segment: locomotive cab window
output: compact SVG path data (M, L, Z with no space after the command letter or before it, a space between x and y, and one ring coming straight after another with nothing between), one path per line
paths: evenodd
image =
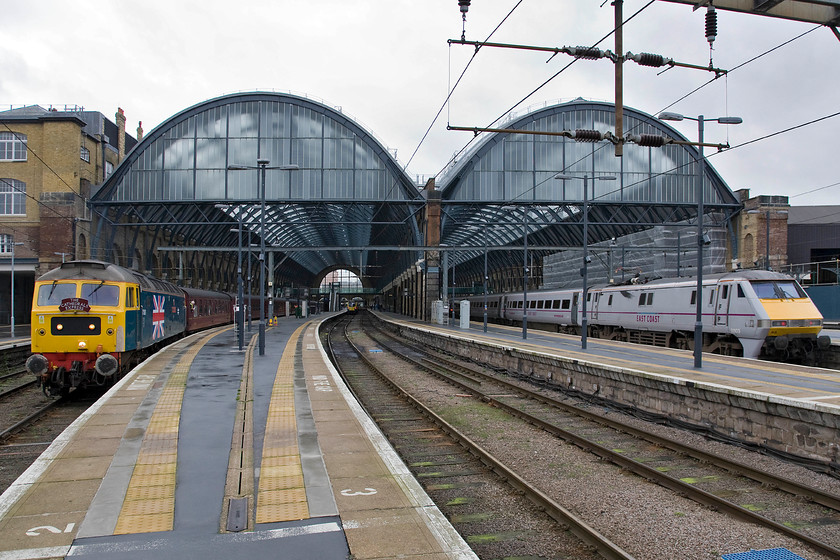
M106 285L104 281L97 283L83 283L81 289L81 298L86 299L90 305L94 305L115 307L119 305L119 296L120 290L118 286L110 285Z
M38 306L46 306L59 305L63 299L76 297L76 289L77 287L75 283L59 283L55 282L51 284L43 284L39 287L37 300Z
M759 281L751 283L753 288L760 299L795 299L807 297L801 287L796 282L792 281Z
M741 284L738 284L737 287L737 297L739 298L743 298L745 297L745 293Z
M608 306L611 306L612 304L613 298L613 294L610 294L608 300Z

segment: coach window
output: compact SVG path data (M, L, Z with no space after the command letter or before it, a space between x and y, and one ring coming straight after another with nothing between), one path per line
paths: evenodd
M562 309L566 310L570 309L570 300L566 299L562 301Z
M691 299L690 303L691 305L695 305L696 303L696 297L697 293L694 289L691 293Z
M544 300L540 300L539 302L538 300L537 307L539 309L543 309L544 307Z
M529 308L534 309L536 308L536 302L537 301L533 300L529 302Z

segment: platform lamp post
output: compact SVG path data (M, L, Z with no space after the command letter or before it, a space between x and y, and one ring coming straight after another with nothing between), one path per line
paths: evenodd
M488 251L487 228L486 221L483 226L484 240L484 260L483 283L484 300L483 305L483 332L487 334L488 312Z
M587 332L588 328L587 315L588 275L588 264L591 259L588 254L588 175L578 176L559 174L553 178L560 180L577 179L583 179L583 262L581 273L583 279L582 300L581 337L581 349L587 349ZM611 181L616 180L615 176L607 175L602 176L592 176L593 180Z
M678 113L664 112L658 115L659 119L669 121L695 120L698 124L698 130L697 183L696 187L697 207L697 282L695 302L694 367L700 369L702 365L703 328L702 321L703 246L709 243L703 231L705 161L703 153L704 131L704 122L711 121L729 125L740 124L744 121L739 117L720 117L706 120L702 114L696 118L688 117Z
M23 245L25 242L12 242L8 244L11 248L11 276L10 280L11 288L10 315L10 337L15 338L15 310L14 306L15 298L14 270L15 248L17 246Z
M257 166L229 165L227 170L239 170L258 169L260 177L260 253L259 257L260 269L260 315L258 341L258 354L261 356L265 354L265 333L266 329L265 316L265 296L266 280L265 257L265 229L266 195L265 184L266 170L271 169L286 170L290 171L299 169L298 165L292 164L269 167L270 160L260 157L257 161Z

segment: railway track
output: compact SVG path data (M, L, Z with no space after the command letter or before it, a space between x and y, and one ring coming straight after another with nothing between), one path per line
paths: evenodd
M27 344L7 347L0 350L0 422L0 492L5 491L53 441L70 423L90 405L91 400L81 395L75 395L73 400L48 398L44 395L31 375L24 371L23 363L29 353Z
M407 394L384 373L374 359L368 359L370 342L362 332L351 329L348 333L346 320L332 325L327 345L349 387L375 420L429 494L481 558L502 557L552 558L559 557L628 559L633 557L531 485L428 408Z
M801 541L824 554L840 559L840 496L795 481L721 456L701 451L677 440L664 437L615 419L596 414L520 383L509 382L499 376L441 357L414 359L409 353L428 353L422 349L399 340L389 333L379 331L383 336L373 336L379 344L387 347L385 336L396 346L388 349L411 363L473 395L558 437L636 474L702 504L737 518L763 525ZM796 518L791 518L791 510L796 511Z
M623 472L632 472L681 496L688 496L706 508L771 529L830 558L840 557L837 545L840 541L840 499L837 494L799 483L717 454L701 451L694 445L658 435L662 431L641 429L638 422L611 411L597 410L590 403L580 402L573 404L555 391L533 385L473 364L458 363L429 353L429 349L416 347L383 335L370 333L377 348L383 352L410 358L410 366L402 369L432 373L463 396L486 404L492 410L515 416L535 427L571 443L606 461L619 465Z

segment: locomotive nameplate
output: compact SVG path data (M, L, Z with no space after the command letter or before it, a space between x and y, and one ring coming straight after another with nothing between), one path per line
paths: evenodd
M90 307L88 300L80 298L66 298L61 301L59 307L59 311L76 311L89 312L91 308Z

